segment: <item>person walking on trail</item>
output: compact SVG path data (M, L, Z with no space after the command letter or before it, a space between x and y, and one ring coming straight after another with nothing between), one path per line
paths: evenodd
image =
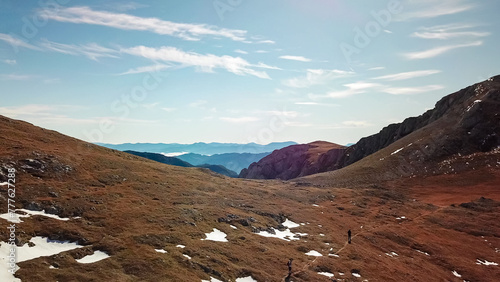
M348 233L348 243L351 244L351 230L349 229L347 233Z
M290 277L292 273L292 263L293 259L291 257L287 264L289 273L288 274Z

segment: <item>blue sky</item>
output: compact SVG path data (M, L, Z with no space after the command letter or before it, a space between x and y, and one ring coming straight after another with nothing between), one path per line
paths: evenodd
M440 1L420 0L385 1L285 0L146 1L142 2L49 0L42 1L2 1L0 5L0 114L33 123L86 141L111 143L142 142L186 143L203 142L267 143L278 141L308 142L322 140L343 144L356 142L359 138L376 133L385 126L422 113L433 106L443 96L499 73L500 59L498 53L500 20L497 14L500 9L499 1L444 0Z

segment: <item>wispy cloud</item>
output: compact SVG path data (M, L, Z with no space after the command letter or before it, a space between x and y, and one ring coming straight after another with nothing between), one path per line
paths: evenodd
M162 107L161 110L168 112L172 112L178 110L176 108Z
M170 68L171 66L163 64L155 64L157 65L146 66L130 69L127 71L123 73L117 74L119 75L123 75L134 74L150 72L157 72Z
M380 66L378 67L373 67L368 69L369 71L382 70L386 68L381 66Z
M405 80L414 78L419 77L428 76L434 74L440 73L442 71L438 70L423 70L421 71L404 72L400 73L394 74L376 77L372 79L380 80L393 81Z
M247 123L259 121L259 118L255 117L222 117L218 118L222 121L223 121L231 123Z
M464 39L462 38L483 37L490 36L490 32L472 31L468 30L464 32L464 29L470 29L476 27L475 25L465 24L448 24L446 25L439 25L437 26L420 28L421 31L413 32L412 37L427 39L431 39L446 40L456 38Z
M308 69L305 76L297 77L285 80L282 81L282 84L289 87L298 88L305 88L310 87L314 85L318 85L325 84L335 79L349 76L354 74L353 72L333 69L334 70L318 69Z
M476 5L467 3L467 1L459 0L442 0L438 2L431 0L420 0L418 1L410 1L409 4L413 4L410 9L406 8L404 9L411 11L403 13L395 19L398 21L405 21L417 19L433 18L442 16L455 14L464 12L473 9Z
M285 55L278 57L281 59L291 60L305 62L311 62L312 60L308 58L306 58L302 56Z
M1 80L14 81L24 81L32 79L36 77L37 76L29 75L9 74L1 74L0 77Z
M382 90L383 92L394 95L409 95L422 93L434 91L442 89L446 88L445 87L441 85L427 85L429 86L413 87L389 87Z
M309 94L309 99L315 100L325 98L344 98L358 94L366 93L369 89L376 89L382 87L383 85L377 83L373 83L361 81L357 82L343 85L347 88L339 91L332 91L326 94L322 95L313 94Z
M3 61L5 63L11 65L16 65L17 63L17 61L12 59L13 60L9 59L7 59Z
M261 44L275 44L276 42L272 40L259 40L261 41L257 41L256 43Z
M87 24L105 26L125 30L148 31L163 35L168 35L188 40L195 41L200 40L202 36L222 37L231 39L237 41L241 41L245 40L246 31L242 30L238 30L221 28L204 24L197 24L177 23L156 18L145 18L122 13L115 13L104 11L97 11L85 6L79 7L71 7L58 9L40 10L39 14L48 19L62 22L66 22L80 24Z
M226 56L218 56L210 54L205 55L192 52L185 52L174 47L168 47L154 48L143 46L138 46L136 47L121 49L121 52L132 55L146 58L157 61L169 62L182 64L186 66L193 66L204 72L212 72L216 68L221 68L238 75L250 75L262 78L268 79L270 78L266 72L254 70L253 68L258 67L239 57Z
M199 100L195 101L189 104L190 107L200 108L201 107L209 103L207 102L209 101L203 100Z
M100 58L106 57L111 58L118 58L118 51L113 49L107 48L99 45L95 43L91 43L83 45L79 45L58 43L47 40L43 40L40 45L44 50L66 54L71 55L80 56L84 56L88 58L96 61Z
M234 50L234 52L242 54L249 54L247 53L249 52L238 49L235 49L237 50Z
M34 50L40 50L39 47L33 45L28 43L21 39L13 37L13 36L7 34L1 33L0 34L0 40L1 40L10 44L11 46L16 47L21 47Z
M435 57L437 56L453 50L455 49L469 47L479 46L483 44L483 42L481 41L477 41L475 42L467 43L463 44L449 45L438 47L423 51L406 53L402 55L410 60L419 59L425 59Z

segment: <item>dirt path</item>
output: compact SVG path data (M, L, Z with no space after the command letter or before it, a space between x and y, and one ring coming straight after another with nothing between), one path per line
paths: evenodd
M284 277L281 281L285 282L289 282L293 276L304 271L311 266L315 264L315 262L321 257L316 257L316 258L308 263L305 264L300 270L293 272L292 271L292 275ZM372 228L368 227L369 228L365 228L361 231L353 235L351 239L357 238L356 237L367 232L371 232L383 227L394 224L393 222L389 223L388 223L376 226ZM409 220L414 221L415 221L424 217L441 211L447 207L445 206L440 206L435 210L427 212L425 212L418 216L412 219ZM332 254L334 255L338 255L345 249L346 249L349 244L346 240L344 244L339 250ZM400 223L405 223L405 221L404 221Z

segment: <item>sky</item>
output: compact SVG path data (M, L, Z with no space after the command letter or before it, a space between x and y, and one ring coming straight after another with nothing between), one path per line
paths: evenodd
M423 113L444 96L500 73L500 58L498 54L500 22L500 1L442 0L383 0L371 1L349 0L240 0L98 1L55 0L39 1L7 1L0 1L0 115L22 120L90 142L119 143L183 143L210 142L267 144L271 142L292 141L303 143L321 140L342 144L355 143L361 138L376 133L386 126Z

